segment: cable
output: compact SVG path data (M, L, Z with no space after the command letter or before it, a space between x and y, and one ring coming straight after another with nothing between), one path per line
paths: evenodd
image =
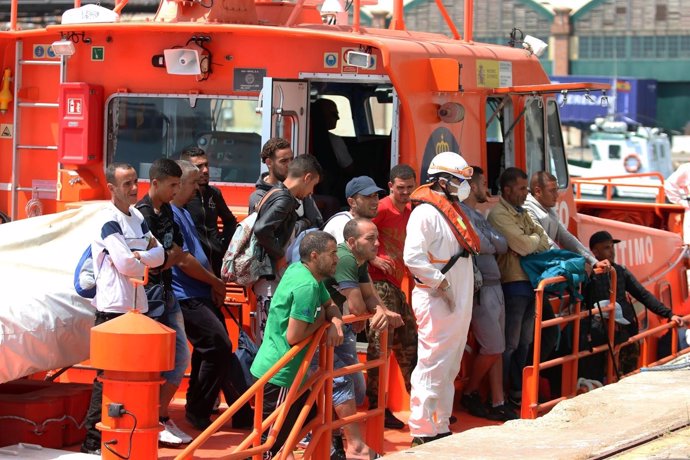
M112 445L117 445L117 439L110 440L103 443L104 447L110 452L115 455L119 458L124 460L128 460L130 458L132 447L132 441L133 435L137 425L137 419L135 415L127 410L123 410L122 413L131 416L133 419L133 425L129 437L129 444L128 451L126 456L121 455L110 447Z

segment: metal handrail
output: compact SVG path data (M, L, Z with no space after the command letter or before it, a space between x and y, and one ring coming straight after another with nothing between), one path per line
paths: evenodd
M579 351L580 320L591 313L580 310L581 301L575 302L575 312L569 315L542 321L545 288L549 285L566 281L564 277L555 277L542 280L536 290L535 311L535 327L533 365L523 368L523 388L521 412L521 418L534 419L542 412L551 408L561 401L576 395L578 360L594 354L608 351L608 343L593 347L591 351L587 350ZM613 348L613 354L618 358L620 349L642 340L642 366L650 367L667 362L678 355L678 335L676 323L668 322L644 331L619 344L614 344L615 320L615 289L617 276L613 267L609 273L611 286L608 306L600 309L604 312L609 312L608 323L608 339ZM570 354L540 363L541 333L543 328L567 323L573 321L573 349ZM540 370L554 367L559 365L563 366L562 390L559 398L539 403L538 394ZM671 355L650 363L647 351L651 341L657 338L659 333L671 328L672 338ZM614 379L612 356L608 356L607 382L612 383ZM595 269L596 274L604 274L604 269ZM690 321L690 314L683 317L686 322Z
M193 453L227 422L231 419L234 414L254 397L255 412L253 428L249 435L223 459L244 459L250 456L260 460L262 453L270 449L282 427L290 407L306 390L312 390L287 438L284 448L277 458L282 459L292 452L296 444L308 431L312 431L312 440L304 454L306 459L315 452L320 453L314 458L327 458L330 451L331 437L332 430L347 424L375 417L377 443L383 447L383 417L386 400L386 391L379 391L377 408L353 415L336 421L332 421L332 392L333 378L378 366L382 389L387 388L388 363L387 355L388 341L388 329L382 331L380 338L381 353L378 359L333 370L333 347L325 345L324 335L329 323L319 328L314 334L295 345L239 398L177 456L176 460L192 458ZM266 383L307 345L309 346L284 403L277 407L266 419L262 421L263 391ZM311 362L318 345L320 348L319 369L302 384L309 370ZM343 323L348 324L368 319L373 315L359 316L350 315L343 317ZM319 408L318 416L308 424L303 426L307 416L316 401ZM271 427L265 442L261 443L261 434Z
M535 324L533 346L533 365L523 368L523 374L521 418L530 419L536 418L540 412L552 407L562 400L576 395L577 375L577 367L579 359L598 353L607 351L607 345L596 346L591 351L587 350L579 351L580 320L590 315L590 311L581 311L581 300L574 301L574 311L571 315L557 317L546 321L542 321L545 289L549 285L567 281L563 276L543 279L535 290ZM549 360L542 363L540 359L542 328L559 325L574 322L572 352L568 355ZM541 370L553 367L563 365L562 394L567 395L544 403L539 403L539 375ZM608 306L601 308L602 312L609 312L607 328L609 343L613 343L615 327L616 272L612 267L609 273L610 279L609 302ZM607 370L607 377L609 382L613 380L612 361L609 355ZM602 269L595 269L593 273L600 274L607 273Z
M581 184L594 185L599 185L604 187L606 192L605 195L607 200L611 200L613 196L613 188L617 186L622 187L653 188L657 189L657 193L655 201L658 205L666 202L664 186L664 177L658 172L649 172L645 173L635 173L623 175L594 177L586 177L571 178L571 182L575 187L575 198L580 199L582 195ZM617 181L621 179L629 180L637 178L654 178L659 180L660 184L643 184L631 183L624 181Z

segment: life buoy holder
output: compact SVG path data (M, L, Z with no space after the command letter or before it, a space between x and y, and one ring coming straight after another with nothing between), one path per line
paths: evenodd
M641 166L641 162L640 158L637 154L633 153L626 156L623 161L626 172L631 173L636 173L640 170Z

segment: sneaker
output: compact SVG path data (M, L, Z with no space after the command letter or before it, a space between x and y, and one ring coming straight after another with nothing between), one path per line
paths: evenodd
M514 420L519 418L514 411L508 404L504 403L499 406L493 407L488 407L488 413L486 418L490 420L499 421L505 421Z
M423 436L419 436L417 437L413 437L411 445L411 447L415 447L432 441L436 439L436 437Z
M444 433L440 433L438 434L434 437L432 438L435 440L441 439L449 436L453 434L453 433L449 431L449 432Z
M384 424L384 428L395 429L402 429L405 427L405 423L398 419L389 409L385 409Z
M81 453L89 454L92 455L101 456L101 451L100 447L93 449L88 446L84 444L82 444L80 450Z
M175 423L170 419L169 418L160 421L164 428L158 435L158 439L160 444L173 447L191 443L193 438L179 429Z
M467 409L470 414L476 417L486 418L488 413L487 408L481 400L479 393L475 391L469 394L463 394L461 398L461 405Z
M188 423L189 423L195 428L202 431L206 429L212 423L209 417L205 417L207 418L197 416L189 412L186 412L185 417Z

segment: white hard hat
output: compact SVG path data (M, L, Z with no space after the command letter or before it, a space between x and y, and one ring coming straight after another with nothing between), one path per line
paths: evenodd
M453 152L443 152L436 155L431 161L427 172L429 176L432 176L444 173L452 175L461 180L468 180L472 178L473 170L461 155Z

